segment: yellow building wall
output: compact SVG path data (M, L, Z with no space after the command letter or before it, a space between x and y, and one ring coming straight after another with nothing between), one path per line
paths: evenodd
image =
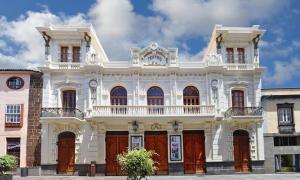
M265 109L264 109L266 117L265 115L265 121L267 121L267 132L265 133L279 133L278 128L278 121L277 108L277 104L289 103L293 103L294 105L294 113L293 111L295 127L295 132L300 132L300 99L279 99L277 100L267 100Z

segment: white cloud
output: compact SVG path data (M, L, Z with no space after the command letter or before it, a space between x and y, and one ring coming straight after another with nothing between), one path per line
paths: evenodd
M151 8L155 15L147 17L136 13L130 0L98 0L91 7L86 15L82 14L78 14L73 16L61 15L56 15L48 11L47 9L40 12L35 12L29 11L15 20L11 21L6 20L5 17L0 17L0 41L10 40L3 45L7 46L12 42L16 45L10 47L15 51L15 55L0 54L0 67L7 66L34 67L43 63L44 57L43 40L34 27L50 24L68 24L75 25L88 23L92 23L95 27L97 33L109 58L113 60L127 60L130 55L130 47L143 47L154 41L165 47L182 47L179 51L182 57L190 59L199 59L204 51L203 49L194 55L189 54L189 50L184 41L190 38L202 38L207 41L210 33L213 28L214 24L235 25L249 25L254 21L259 22L271 18L282 6L282 2L271 0L254 0L250 1L238 0L213 0L209 1L203 0L153 0Z
M273 14L277 12L281 7L282 9L283 2L274 0L251 0L247 1L241 0L212 0L208 1L202 0L154 0L152 7L153 10L165 16L166 18L166 26L164 26L162 30L165 37L172 40L184 36L209 36L215 24L222 24L230 26L237 26L248 25L254 21L259 22L263 20L271 19Z
M280 61L274 61L274 70L273 74L266 74L264 78L264 79L267 83L280 85L281 84L285 83L295 77L300 77L299 68L300 70L300 59L294 59L290 62Z
M36 12L28 11L25 16L21 16L17 20L11 21L7 21L4 16L0 18L0 38L7 39L17 45L18 49L14 49L14 56L10 55L0 54L0 67L13 68L25 67L34 68L42 64L44 59L44 48L42 48L44 43L41 36L35 28L35 27L39 26L43 26L51 24L73 24L71 25L87 23L85 22L84 15L80 14L72 17L65 16L63 17L59 17L53 14L47 10L40 12ZM13 48L8 45L10 43L4 43L9 48Z

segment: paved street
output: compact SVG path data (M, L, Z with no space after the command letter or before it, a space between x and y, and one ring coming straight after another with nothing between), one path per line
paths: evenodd
M300 173L292 173L290 174L247 174L225 175L216 175L194 176L152 176L147 179L152 180L178 180L176 179L189 180L197 179L206 180L238 180L242 179L247 180L277 180L275 179L282 180L300 180ZM126 180L126 177L118 177L114 176L106 177L100 176L94 177L90 177L68 176L52 176L30 177L21 177L17 176L12 179L17 180L49 180L47 179L56 180L60 179L67 180L74 180L81 179L79 180L85 179L89 180L93 179L102 180Z

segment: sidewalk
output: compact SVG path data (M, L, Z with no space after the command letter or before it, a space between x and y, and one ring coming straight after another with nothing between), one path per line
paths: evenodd
M245 174L223 175L209 175L197 176L193 175L189 176L153 176L146 178L149 180L192 180L196 179L207 180L238 180L242 179L249 180L277 180L275 179L282 180L300 180L300 173L290 173L288 174ZM38 176L24 177L16 176L12 179L17 180L80 180L85 180L83 179L90 180L94 179L97 180L126 180L126 177L122 176L98 176L94 177L72 176Z

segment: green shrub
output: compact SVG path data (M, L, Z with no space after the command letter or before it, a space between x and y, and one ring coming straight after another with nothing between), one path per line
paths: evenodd
M127 179L130 180L140 180L152 174L157 168L156 166L155 168L155 163L152 158L152 157L155 153L152 151L148 151L142 148L143 149L139 149L129 150L127 152L123 152L123 154L119 154L117 157L119 163L121 167L122 172L128 175Z
M7 171L9 171L15 168L16 168L17 164L17 160L15 156L9 155L3 155L5 156L1 156L0 159L0 175L6 174L4 173Z

